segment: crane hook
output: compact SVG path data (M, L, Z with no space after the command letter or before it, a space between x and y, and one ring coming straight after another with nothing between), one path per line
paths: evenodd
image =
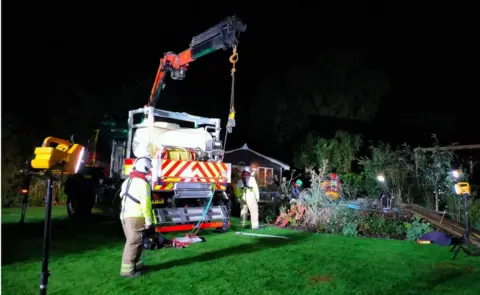
M232 64L232 70L231 70L233 74L236 71L235 66L235 65L238 61L239 57L238 58L237 48L235 45L233 48L233 52L229 59L229 60Z

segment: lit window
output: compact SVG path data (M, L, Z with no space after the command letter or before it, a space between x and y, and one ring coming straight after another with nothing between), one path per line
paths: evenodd
M259 167L257 168L257 172L255 176L256 179L259 187L265 187L265 186L273 184L273 168Z

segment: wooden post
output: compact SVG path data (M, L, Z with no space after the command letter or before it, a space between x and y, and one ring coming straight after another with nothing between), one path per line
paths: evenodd
M471 158L470 156L469 164L470 176L469 174L470 180L473 174L473 165L474 167L473 160Z
M425 148L421 148L419 147L414 149L414 153L415 152L419 150L422 150L426 152L431 152L437 150L442 151L446 151L465 150L469 150L480 149L480 144L475 144L471 145L456 145L440 147Z

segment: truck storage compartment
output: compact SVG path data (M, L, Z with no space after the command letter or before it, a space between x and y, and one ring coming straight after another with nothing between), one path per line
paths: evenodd
M132 143L132 151L135 157L141 157L150 154L153 152L148 150L149 143L151 142L154 148L153 154L161 150L162 146L171 146L195 149L206 150L207 142L212 141L212 135L203 128L180 128L179 125L165 122L154 122L151 135L147 126L137 128L134 133ZM177 155L171 155L186 160L185 155L179 154L179 150L177 149Z

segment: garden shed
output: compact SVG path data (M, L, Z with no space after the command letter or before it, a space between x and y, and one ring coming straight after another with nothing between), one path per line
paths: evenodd
M244 166L250 166L261 190L266 190L268 187L273 186L281 180L283 171L290 170L290 166L280 161L262 154L249 148L246 143L241 147L233 150L225 151L224 162L232 164L232 178L235 179Z

